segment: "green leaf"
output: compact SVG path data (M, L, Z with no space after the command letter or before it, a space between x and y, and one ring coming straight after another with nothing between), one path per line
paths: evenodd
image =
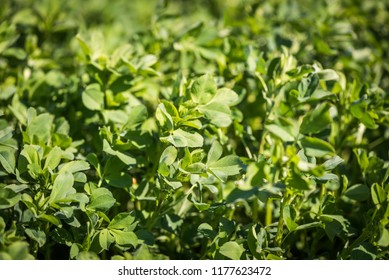
M90 168L89 164L85 161L80 160L76 160L67 163L61 166L59 173L69 172L70 173L74 173L87 170Z
M0 187L0 210L10 208L16 205L21 199L21 194L19 194L15 193L12 189Z
M374 120L367 111L367 104L365 99L361 97L361 99L352 103L350 107L350 111L352 115L358 119L368 128L373 129L377 129L378 127Z
M199 111L205 115L207 119L209 119L211 123L219 127L228 127L232 122L232 114L230 109L226 104L220 103L216 101L213 101L209 103L204 105L200 105L197 107Z
M351 251L351 259L354 260L375 260L377 257L377 249L372 244L364 242L355 248Z
M45 245L46 241L46 235L43 231L35 229L27 228L25 231L25 232L30 238L38 243L39 247L41 247Z
M294 231L297 227L298 226L296 222L295 223L296 215L296 211L293 206L290 205L286 205L283 209L283 218L287 227L289 231Z
M307 156L318 157L322 157L328 155L333 155L335 152L334 147L333 149L332 145L325 141L318 138L310 137L307 136L300 140L301 145L304 150L304 151Z
M118 172L114 173L104 174L104 180L111 186L119 188L126 188L131 186L132 184L132 179L133 177L125 172Z
M52 191L50 195L49 203L54 203L61 202L61 200L65 199L70 195L76 193L76 191L73 187L74 182L74 178L72 174L69 172L61 172L56 178L53 185Z
M101 211L106 211L112 207L115 203L116 201L112 194L108 189L104 188L98 188L94 190L91 192L90 203L87 207L94 210Z
M218 141L214 141L212 144L207 156L207 165L208 165L212 163L217 161L221 156L223 152L223 148L219 142Z
M165 103L161 103L163 104L159 104L156 110L155 115L156 118L160 126L164 128L168 131L172 131L174 128L174 123L173 119L171 115L167 110Z
M229 106L232 106L237 105L237 104L239 100L239 96L233 90L226 88L221 88L217 90L216 94L213 99L213 102L216 102L225 104Z
M107 140L104 139L103 142L103 151L111 155L117 156L124 164L128 165L132 165L136 164L136 159L132 157L132 156L125 153L119 151L113 150L107 141Z
M370 195L370 191L368 187L366 185L362 184L357 184L350 187L345 191L344 195L349 198L358 201L364 201L368 200Z
M199 133L195 132L188 132L181 129L177 129L170 135L166 137L162 137L159 139L164 140L170 142L173 146L178 147L202 147L203 145L203 138Z
M323 130L331 124L332 120L331 115L330 117L329 110L330 106L328 103L324 103L322 104L321 104L312 111L309 111L304 117L302 123L300 127L300 133L304 134L317 133L321 132Z
M219 252L221 254L229 259L234 260L239 260L242 255L244 251L244 250L243 246L234 241L230 241L225 243L220 247Z
M335 70L329 69L324 69L317 72L316 72L320 80L327 81L334 80L338 80L339 78L339 76Z
M210 171L220 179L224 181L226 176L232 176L240 174L240 170L242 169L242 165L243 165L239 157L235 155L230 155L225 157L224 157L216 161L211 163L207 166Z
M11 127L5 127L5 128L0 130L0 143L3 143L8 140L12 137L12 133L14 129Z
M147 107L145 105L141 104L138 105L133 107L131 107L130 112L127 119L128 119L126 123L123 127L124 130L132 129L141 124L147 119L148 115Z
M166 163L164 164L169 165L173 164L177 157L177 154L178 152L176 148L172 146L170 146L166 148L161 155L159 162L160 163Z
M61 220L56 217L52 215L45 214L41 214L38 218L39 218L39 220L50 222L52 224L56 226L60 226L61 224Z
M195 206L198 211L204 211L210 208L211 205L210 204L196 201L194 197L193 197L191 193L187 198L190 202L192 202L194 206Z
M86 87L82 94L82 101L85 107L93 111L101 111L104 107L104 94L101 90L99 85L97 84L91 84Z
M194 81L190 91L191 97L194 102L200 104L205 104L212 100L212 99L215 95L217 91L217 86L213 78L210 74L205 74Z
M320 220L324 222L324 228L330 240L334 240L335 236L339 236L339 235L348 233L350 223L347 219L340 215L320 215Z
M57 147L54 147L48 154L45 161L44 169L49 168L51 169L49 170L54 170L59 164L61 160L62 155L62 151L61 148Z
M212 240L216 237L217 233L213 230L212 226L207 223L203 223L199 225L196 231L204 237L208 238Z
M28 125L26 129L26 131L30 139L31 143L35 143L34 139L36 138L46 143L49 139L51 135L51 128L53 123L54 117L51 115L47 113L43 113L32 119L32 120Z
M286 180L286 184L289 188L297 190L308 190L310 189L310 185L305 175L301 174L298 173L293 170L292 169L289 175Z
M302 230L304 230L318 227L322 227L322 222L313 222L309 223L297 226L295 229L295 231Z
M381 204L385 202L387 198L387 195L385 191L379 184L375 183L371 186L371 196L374 204L377 205Z
M14 149L11 149L0 146L0 162L4 169L10 174L14 174L15 167L16 163L15 156L13 150Z
M6 260L4 259L13 260L32 260L35 258L30 254L29 253L29 245L27 242L21 241L16 241L11 244L8 247L6 252L0 252L0 260Z
M135 216L128 212L124 212L116 215L111 221L108 226L109 229L116 229L120 230L125 229L131 225L135 222Z
M285 142L292 142L296 139L295 138L290 128L285 126L282 126L278 124L267 124L269 125L265 125L266 130L267 130L271 133Z
M108 250L110 246L114 241L114 239L112 235L110 233L108 229L102 229L98 234L98 239L100 247L104 250Z
M344 160L338 156L336 154L335 156L328 160L323 163L322 166L327 171L332 170L338 166L340 164L344 162Z
M131 245L132 247L136 247L138 244L139 243L137 235L134 232L130 231L128 232L120 230L114 229L110 229L110 232L115 239L115 242L119 245L123 246L127 246Z
M381 224L379 227L380 229L380 233L379 240L377 242L378 246L384 247L388 247L389 245L389 229L385 228L385 226Z

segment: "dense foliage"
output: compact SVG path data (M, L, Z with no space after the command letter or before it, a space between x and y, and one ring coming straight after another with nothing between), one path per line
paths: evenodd
M283 1L225 0L182 1L68 0L3 0L0 9L0 259L361 259L389 259L389 253L389 99L389 5L388 1L334 0Z

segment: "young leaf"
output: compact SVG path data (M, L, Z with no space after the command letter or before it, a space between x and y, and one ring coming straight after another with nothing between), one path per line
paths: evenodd
M199 104L205 104L212 100L212 99L215 95L217 91L217 86L213 78L210 74L207 74L202 76L195 80L191 88L190 94L193 101Z
M52 191L50 195L49 203L55 203L59 202L64 199L66 199L68 195L76 193L76 191L73 187L74 182L74 178L72 174L69 172L65 171L65 172L60 173L56 178L53 185Z
M49 170L54 170L59 164L61 160L62 155L62 151L61 148L57 147L54 147L49 153L46 158L45 162L44 169L49 168L51 169Z

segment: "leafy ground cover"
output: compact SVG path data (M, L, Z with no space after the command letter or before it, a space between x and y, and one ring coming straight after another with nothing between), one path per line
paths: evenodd
M388 100L389 82L389 5L387 1L334 0L284 1L223 0L183 1L111 1L3 0L0 9L0 259L389 259L389 128Z

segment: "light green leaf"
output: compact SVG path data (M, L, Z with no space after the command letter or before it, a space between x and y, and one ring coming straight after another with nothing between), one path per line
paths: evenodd
M217 86L213 78L210 74L206 74L202 76L195 80L191 88L190 94L193 101L199 104L205 104L212 100L212 99L215 95L217 91Z
M211 205L210 204L196 201L194 197L193 197L191 193L187 198L190 202L192 202L194 206L195 206L198 211L204 211L210 208Z
M271 133L279 138L283 141L286 142L293 142L295 139L292 132L289 128L290 127L285 127L278 124L267 124L269 125L265 125L266 130L267 130Z
M327 81L333 80L337 80L339 79L339 75L334 70L330 69L324 69L317 72L316 72L320 79L320 80Z
M123 246L127 246L132 245L130 246L136 247L139 243L137 235L134 232L130 231L127 232L125 231L114 229L110 229L110 232L115 239L115 242L119 245Z
M59 202L64 199L66 199L68 195L76 193L76 191L73 187L74 182L74 178L72 174L70 172L66 171L59 174L54 181L52 191L50 195L49 203L55 203Z
M0 146L0 162L4 169L10 174L14 174L15 167L16 163L15 156L13 150L14 149L11 149Z
M322 165L326 171L331 170L332 170L344 161L343 159L336 155L330 159L324 162Z
M234 260L239 260L244 251L244 250L243 246L234 241L230 241L225 243L220 247L219 252L221 254L229 259Z
M47 113L43 113L32 119L32 120L28 125L26 129L26 131L30 139L31 143L35 143L34 139L36 138L46 143L49 139L51 135L51 128L53 123L54 117L51 115Z
M159 162L162 163L166 163L164 164L169 165L173 164L176 159L177 155L178 152L176 148L172 146L168 146L163 152L160 158Z
M114 239L112 235L110 233L108 229L103 229L99 232L98 237L98 239L100 247L104 250L108 250L110 246L114 241Z
M103 109L104 107L104 94L101 90L99 85L97 84L91 84L86 87L82 94L82 101L85 107L93 111L99 111Z
M232 116L230 108L225 104L224 103L220 103L216 101L213 101L209 103L204 105L200 105L197 107L199 111L205 115L207 119L209 119L211 123L219 127L228 127L232 122Z
M25 232L30 238L38 243L39 247L43 247L46 242L46 235L43 231L35 229L29 228L28 227L25 231Z
M203 145L203 138L199 133L195 132L188 132L181 129L177 129L170 135L166 137L162 137L159 139L164 140L165 140L169 142L176 147L202 147Z
M239 100L239 96L236 93L236 92L228 88L221 88L217 90L216 94L213 99L213 102L216 102L225 104L229 106L231 106L236 105Z
M67 163L63 165L62 166L59 171L59 173L69 172L70 173L74 173L87 170L91 167L89 165L87 162L80 160L76 160Z
M224 173L229 176L231 176L239 174L242 166L242 163L239 157L235 155L229 155L225 157L224 157L217 161L209 164L207 167L213 171L219 171Z
M171 115L167 110L164 103L162 103L158 105L158 106L155 113L155 116L160 126L166 128L166 130L170 131L174 129L174 124L173 119Z
M208 165L218 160L221 156L223 152L223 148L222 147L218 141L214 141L212 144L207 156L207 165Z
M116 215L111 221L108 226L109 229L113 229L122 230L127 228L133 224L135 220L135 216L128 212L124 212Z
M94 190L93 189L90 199L90 203L88 206L89 209L91 209L99 211L106 211L112 207L115 203L116 201L112 194L108 189L104 188L99 188Z
M8 127L5 128L0 130L0 143L2 143L11 138L12 137L12 133L14 129L13 128L8 126Z
M387 198L387 195L385 191L379 184L375 183L371 186L371 196L374 204L377 205L381 204L385 202Z
M44 169L49 168L51 169L49 170L54 170L59 164L61 160L62 154L62 152L61 148L58 147L54 147L48 154L45 161Z

